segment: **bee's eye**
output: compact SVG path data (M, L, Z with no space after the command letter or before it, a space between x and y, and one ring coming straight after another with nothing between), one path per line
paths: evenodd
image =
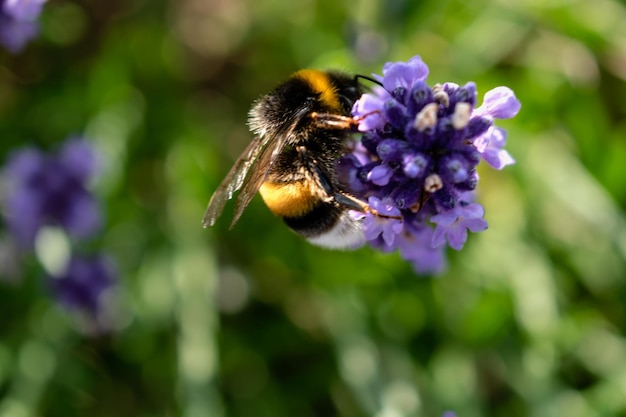
M360 94L360 92L358 88L356 87L349 87L345 89L346 93L349 97L354 97L355 101L357 99Z
M353 106L356 99L351 96L352 95L348 96L341 94L338 95L340 101L343 108L347 110L351 110Z

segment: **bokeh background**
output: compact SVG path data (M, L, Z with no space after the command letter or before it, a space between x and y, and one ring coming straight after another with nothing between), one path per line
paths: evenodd
M92 189L106 211L106 228L87 244L109 254L117 262L117 287L109 304L108 330L96 332L79 312L62 307L49 291L40 258L58 241L46 239L36 252L15 256L6 226L0 226L0 411L2 417L53 416L188 416L192 417L439 416L449 409L459 417L500 416L626 416L626 185L626 7L618 0L383 1L125 0L50 0L42 9L40 35L18 55L0 50L0 158L5 164L11 151L28 145L55 151L69 135L84 135L102 155L104 163ZM517 118L498 123L510 133L507 148L518 162L500 172L481 166L480 202L485 206L489 230L471 236L462 252L450 251L447 273L439 277L418 276L397 254L382 254L366 248L353 252L333 252L311 246L290 231L255 198L235 228L228 231L231 204L214 229L202 229L199 222L211 194L250 139L245 122L251 102L300 67L337 68L364 74L379 73L384 62L406 60L419 53L430 68L429 83L476 81L480 95L501 84L513 88L523 105Z

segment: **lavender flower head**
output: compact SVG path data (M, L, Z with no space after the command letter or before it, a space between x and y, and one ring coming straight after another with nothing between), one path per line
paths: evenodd
M497 170L515 162L504 148L507 132L494 126L494 120L515 117L521 105L508 87L498 87L486 93L482 106L476 107L476 85L470 82L463 86L451 83L429 87L426 83L428 68L418 55L406 62L385 63L382 76L373 75L381 86L362 96L354 105L352 113L359 121L359 129L363 134L361 142L353 151L340 160L339 171L348 188L354 195L366 200L379 214L362 214L365 234L369 244L385 252L399 250L402 256L412 263L417 273L439 273L446 267L443 251L446 244L459 251L467 239L467 231L480 232L487 228L483 207L474 201L474 191L478 183L476 167L482 159Z
M22 50L28 41L34 38L37 34L39 30L37 20L41 12L42 7L46 0L0 0L0 43L4 45L9 51L16 53Z
M96 155L93 148L86 141L79 139L69 139L57 154L46 154L36 149L31 148L18 151L10 158L4 172L8 186L3 208L6 222L11 233L20 246L27 249L32 248L37 234L41 227L48 225L61 226L71 237L79 239L90 237L100 229L102 218L100 209L94 196L88 191L87 186L94 174L97 166Z

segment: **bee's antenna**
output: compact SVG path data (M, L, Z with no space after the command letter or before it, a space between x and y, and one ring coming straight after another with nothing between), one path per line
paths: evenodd
M356 76L355 74L355 79L357 79L358 81L359 78L367 80L380 86L383 87L383 84L379 81L369 76L358 74Z

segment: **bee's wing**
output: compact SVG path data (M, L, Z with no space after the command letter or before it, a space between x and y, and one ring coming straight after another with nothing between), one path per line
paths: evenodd
M241 189L235 203L234 214L230 227L232 228L259 189L287 141L294 133L302 118L309 113L310 109L307 104L290 115L284 116L293 123L283 125L275 131L262 133L255 137L236 162L209 201L202 223L203 227L213 226L220 215L227 201L233 197L233 193Z
M237 222L246 207L259 189L280 151L283 147L288 136L287 134L272 137L268 135L255 137L245 150L214 193L209 202L202 221L203 227L213 226L222 212L227 201L233 197L234 192L241 190L236 200L234 214L231 227Z
M232 198L234 193L242 187L251 168L256 165L259 155L264 147L268 145L267 140L264 141L262 137L256 136L247 147L226 176L212 196L205 212L202 223L203 227L213 226L218 218L221 214L227 201Z

